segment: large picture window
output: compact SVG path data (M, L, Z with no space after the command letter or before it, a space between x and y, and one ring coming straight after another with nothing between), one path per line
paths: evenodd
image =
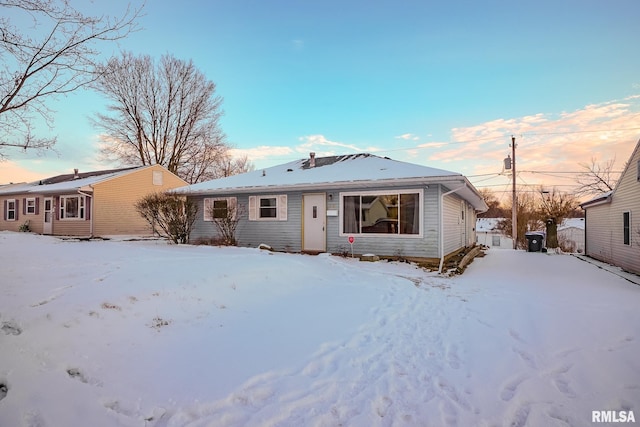
M342 234L375 234L398 235L421 235L422 199L422 192L415 190L404 190L395 192L386 192L341 193Z
M82 196L60 196L60 219L85 219L85 198Z

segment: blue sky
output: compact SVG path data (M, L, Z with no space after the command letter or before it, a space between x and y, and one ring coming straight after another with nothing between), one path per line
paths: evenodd
M164 52L186 60L191 59L217 86L217 93L224 98L222 126L238 154L247 154L258 169L306 156L311 151L324 155L367 151L397 159L465 173L480 187L487 185L500 189L511 181L501 173L503 159L509 152L510 135L517 136L521 184L570 185L569 179L523 171L577 171L594 156L599 162L615 157L620 169L640 137L640 57L638 53L640 3L635 0L595 1L585 0L521 2L505 1L257 1L233 0L187 1L149 0L140 23L143 29L105 51L105 57L122 49L159 58ZM87 118L105 107L105 99L91 92L80 92L50 103L58 112L54 132L58 137L57 154L11 153L11 161L0 164L0 182L34 179L78 169L87 170L112 166L97 161L99 137ZM91 2L91 13L119 14L126 6L126 1L116 0L105 6Z

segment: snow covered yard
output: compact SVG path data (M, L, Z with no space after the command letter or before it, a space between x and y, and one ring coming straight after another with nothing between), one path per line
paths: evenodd
M0 241L0 426L525 426L590 426L593 410L631 411L640 419L640 287L571 256L494 249L472 263L461 277L444 278L406 264L360 262L348 258L270 253L255 249L175 246L159 242L65 241L50 237L3 232Z

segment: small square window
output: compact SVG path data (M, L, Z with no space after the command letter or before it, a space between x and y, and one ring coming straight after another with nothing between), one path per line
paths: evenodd
M274 197L267 198L260 198L259 218L277 218L277 199Z

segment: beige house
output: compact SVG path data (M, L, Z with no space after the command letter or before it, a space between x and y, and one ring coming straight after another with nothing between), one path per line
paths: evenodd
M0 186L0 208L2 212L0 219L0 230L20 231L27 230L42 234L88 237L118 235L151 235L152 231L149 225L136 211L134 206L136 202L147 194L164 191L186 185L187 183L160 165L155 165L111 170L96 171L81 173L75 170L73 174L61 175L30 183Z
M599 196L580 205L585 211L585 254L594 258L618 266L627 271L640 274L640 142L639 140L614 190Z

